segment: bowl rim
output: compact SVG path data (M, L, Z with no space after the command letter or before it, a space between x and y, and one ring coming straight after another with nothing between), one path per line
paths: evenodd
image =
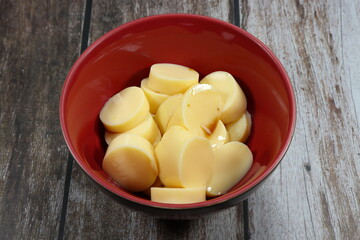
M60 118L60 123L64 139L72 156L84 172L101 187L114 194L119 197L137 204L144 205L149 207L176 210L186 210L196 208L208 207L222 203L236 198L240 196L244 195L257 186L262 182L272 173L282 160L290 145L294 134L296 122L296 105L295 94L290 80L282 64L272 51L266 45L253 35L243 29L228 22L222 20L207 16L193 14L177 13L162 14L145 17L130 21L119 26L108 32L99 38L86 49L79 57L72 66L66 78L61 91L59 112ZM124 29L146 22L160 19L164 19L172 18L200 21L208 21L239 33L256 44L270 57L277 69L283 82L288 95L289 105L289 125L288 130L285 136L285 141L282 147L275 157L273 162L255 179L242 187L218 197L207 200L202 202L186 204L176 204L160 203L138 197L132 194L122 190L112 185L107 181L98 176L90 170L88 170L86 165L80 161L81 157L76 153L75 148L71 143L65 119L66 112L64 111L65 101L74 82L70 81L74 76L79 68L92 52L95 49L105 41Z

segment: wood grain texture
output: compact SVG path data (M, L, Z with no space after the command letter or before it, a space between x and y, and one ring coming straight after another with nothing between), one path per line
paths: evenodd
M347 0L340 2L341 16L341 24L340 28L341 38L342 58L344 78L348 80L346 84L349 84L350 93L355 110L356 114L356 119L357 125L359 128L360 120L360 68L358 67L360 62L360 45L358 44L360 37L360 27L359 29L360 19L359 13L360 9L360 1L354 1ZM358 155L360 156L359 150Z
M134 1L130 0L113 0L109 1L103 0L98 1L94 1L91 21L89 43L93 42L107 32L122 24L142 17L168 13L190 13L210 16L230 22L234 21L234 15L232 9L232 1L210 0L188 0L176 1L154 0L143 1L137 0Z
M210 0L159 1L104 0L93 2L90 23L89 44L108 31L126 22L145 16L164 13L193 13L211 16L231 22L235 22L268 45L284 65L292 81L296 96L298 110L295 136L284 160L272 175L244 205L250 212L243 212L243 204L201 219L188 221L170 221L154 219L121 206L95 188L75 163L73 167L64 233L64 239L240 239L244 237L248 239L357 239L360 234L360 126L360 46L358 42L360 38L360 2L349 0L327 0L315 1L295 0L287 1L245 0L239 1L239 19L235 19L233 1ZM58 237L61 219L67 161L69 154L61 133L58 117L58 107L61 88L68 71L79 55L82 38L85 5L85 1L0 1L0 227L0 239L53 239Z
M1 239L49 239L57 237L63 195L66 164L68 151L62 136L58 119L58 106L61 87L69 68L78 55L83 4L79 2L65 1L60 2L54 1L41 2L31 1L0 1L0 135L0 227Z
M65 239L180 239L241 239L243 235L243 222L242 205L237 206L203 219L187 221L175 221L157 220L125 208L103 194L89 182L78 166L74 164L71 182L65 231ZM89 42L92 42L108 31L124 23L138 18L156 14L177 12L188 13L194 13L216 17L228 21L232 21L231 5L226 1L134 1L94 1L92 11Z
M165 239L215 239L242 239L243 233L243 221L242 206L240 205L202 219L196 220L187 220L171 221L155 219L129 209L120 205L94 187L85 176L75 163L73 170L68 207L68 213L65 228L65 235L64 239Z
M355 1L302 1L298 0L288 1L243 1L240 7L241 24L245 29L259 38L273 50L285 67L292 81L295 91L298 111L296 132L290 148L284 160L269 179L249 200L250 239L357 239L360 233L360 189L359 185L360 159L360 135L358 118L360 105L359 74L359 18L356 14L360 11L360 4Z

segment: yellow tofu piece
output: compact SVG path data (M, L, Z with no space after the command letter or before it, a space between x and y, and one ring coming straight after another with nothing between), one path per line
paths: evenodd
M163 102L159 107L157 113L156 111L155 119L162 134L164 134L166 130L169 121L174 111L180 103L180 102L182 98L182 94L178 94L170 97Z
M180 65L168 63L159 63L151 66L149 75L148 86L153 91L164 94L172 95L180 93L184 93L188 88L198 83L199 79L199 74L194 70L190 68Z
M215 159L214 168L210 179L207 185L207 196L212 197L222 195L232 188L234 186L244 177L251 167L253 161L253 157L252 153L248 147L243 143L233 141L235 142L229 142L223 145L215 151Z
M152 185L158 175L158 170L153 147L145 138L131 133L123 133L112 140L108 147L102 163L103 170L121 186L130 191L137 192L144 191Z
M169 96L169 95L156 92L152 90L148 87L148 78L141 80L141 90L142 88L148 101L150 106L150 113L151 113L155 114L157 111L159 107Z
M208 139L213 149L217 149L218 148L229 141L229 135L225 126L222 122L223 121L219 120L214 130L208 137Z
M251 115L246 111L241 118L231 123L226 125L226 129L227 129L229 135L230 141L236 141L245 142L249 136L250 134L252 124Z
M157 202L163 203L178 204L185 204L192 203L201 202L206 200L205 187L191 188L178 188L156 187L152 187L151 190L151 200Z
M169 121L167 128L168 130L171 126L178 125L182 126L195 134L199 136L205 136L209 135L208 130L211 132L214 130L220 117L223 105L223 102L219 93L211 85L205 84L197 84L186 91L180 103L174 111Z
M142 89L138 87L129 87L116 94L107 101L103 107L100 112L100 119L104 125L107 131L114 132L124 132L136 126L144 120L148 116L149 110L149 104L147 99Z
M130 133L138 135L143 137L148 140L151 144L155 143L159 137L160 131L155 121L150 113L148 113L148 115L146 119L138 125L135 127L131 129L126 131L125 133ZM122 133L105 132L105 141L109 144L114 138Z
M206 138L197 136L180 126L173 126L164 134L161 140L155 148L155 152L159 169L159 177L162 183L167 187L202 187L206 185L211 175L214 159L214 153L210 144Z
M230 73L222 71L217 71L212 73L211 73L202 79L200 82L201 83L209 84L219 91L222 97L224 104L221 115L220 119L222 120L225 125L236 120L240 118L244 113L247 107L247 101L244 93L239 85Z

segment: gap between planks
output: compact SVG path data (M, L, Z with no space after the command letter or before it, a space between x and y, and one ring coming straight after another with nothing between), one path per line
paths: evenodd
M251 239L250 231L249 226L249 214L248 201L246 198L243 202L243 224L244 234L243 236L244 240L248 240ZM234 22L233 24L239 27L246 27L244 26L240 26L240 4L239 0L233 0L233 10Z
M58 235L58 240L62 240L64 237L64 233L65 227L68 202L70 185L74 159L72 155L69 151L68 155L68 158L66 172L64 188L63 199L62 204L60 221ZM83 52L84 52L88 45L89 33L91 17L92 7L92 0L86 0L85 8L84 13L84 18L82 30L81 41L81 46L79 55Z

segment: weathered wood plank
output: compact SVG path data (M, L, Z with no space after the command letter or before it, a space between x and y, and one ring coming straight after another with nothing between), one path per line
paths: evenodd
M75 163L72 175L68 206L68 211L65 230L65 239L163 239L235 239L242 238L243 234L242 205L224 211L204 219L189 221L172 221L158 220L150 218L121 206L102 194L100 191L92 186L76 164ZM193 1L189 0L180 2L174 1L129 1L110 1L94 2L92 12L89 41L92 42L108 31L126 22L142 17L157 14L175 12L188 12L212 16L228 21L232 21L231 7L228 2L222 1Z
M122 24L139 18L153 15L169 13L188 13L205 15L231 22L234 22L233 18L232 1L210 0L212 1L198 0L166 1L164 0L139 1L139 0L134 1L128 0L113 0L109 1L103 0L94 2L90 29L91 27L89 42L93 42L107 32Z
M360 37L360 30L359 26L360 22L360 17L358 13L360 12L360 1L353 1L347 0L345 1L340 1L340 9L341 23L340 30L342 46L342 52L343 72L347 81L348 87L351 91L351 97L353 101L355 109L356 115L357 125L359 128L360 120L360 68L358 67L360 62L360 45L358 44ZM357 155L360 155L360 152L358 151Z
M360 135L358 118L360 109L359 72L359 18L356 14L360 9L359 3L355 1L249 1L241 5L241 24L251 33L258 37L272 49L285 66L295 89L298 108L296 133L291 146L281 165L269 179L249 200L250 234L253 239L356 239L360 233L360 189L359 185L360 155Z
M58 119L58 104L62 84L71 65L78 55L80 38L83 3L79 1L50 1L43 2L37 1L0 1L0 10L0 117L0 230L2 239L49 239L57 237L64 187L64 181L68 151L62 136Z

